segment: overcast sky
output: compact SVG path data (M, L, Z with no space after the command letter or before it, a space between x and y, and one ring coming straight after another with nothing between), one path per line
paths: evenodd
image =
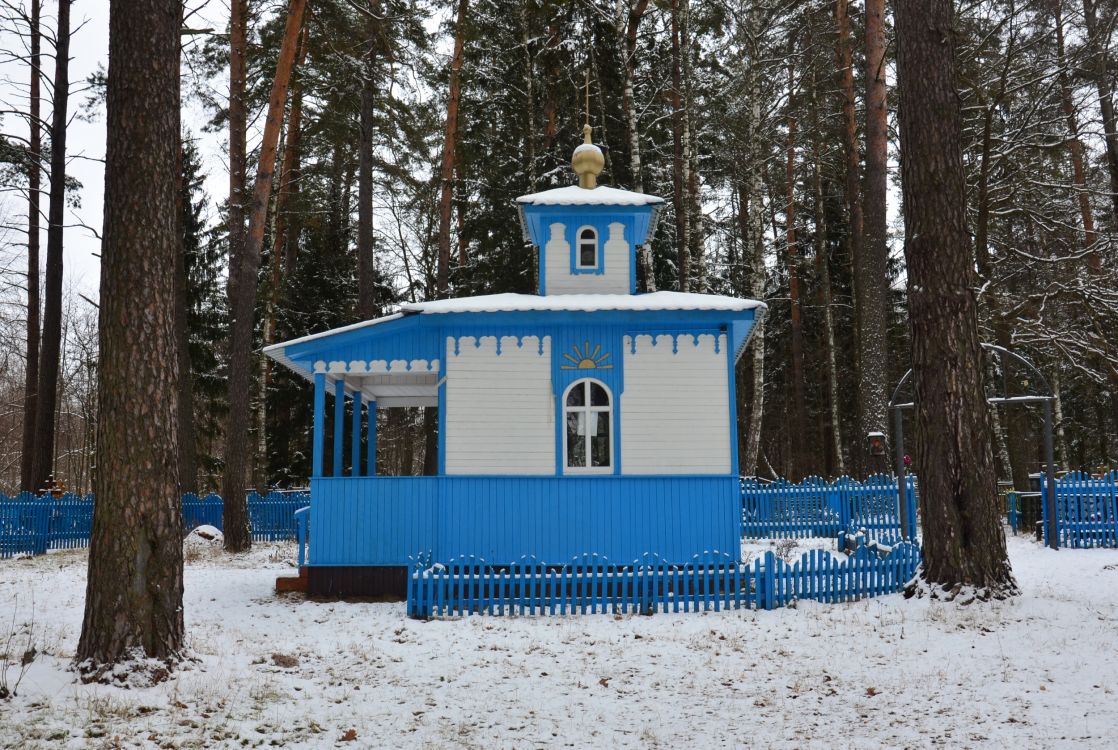
M105 122L103 108L93 113L91 120L83 110L86 95L77 91L85 88L85 80L100 67L107 67L108 35L108 0L75 0L72 6L72 28L76 30L71 42L70 74L72 95L68 107L71 120L67 135L68 174L81 182L80 208L67 208L64 247L64 272L67 286L95 300L98 292L100 267L99 259L104 193ZM29 73L25 62L0 62L0 109L27 110L26 85ZM218 136L208 136L200 144L207 173L207 189L211 196L222 196L227 189L227 177L224 172L223 141ZM4 115L0 117L0 132L27 138L26 124L18 116ZM0 28L0 49L21 50L25 44L8 28ZM198 136L200 129L202 112L188 111L183 114L184 128ZM18 198L8 194L4 210L12 218L19 218L26 209ZM47 78L53 78L53 50L44 42L42 64ZM45 0L44 26L54 28L55 3ZM49 120L51 109L48 88L43 86L42 117ZM192 20L193 28L210 25L204 14ZM227 12L224 4L210 1L215 15ZM45 254L46 227L44 218L41 243ZM45 197L42 209L46 213Z

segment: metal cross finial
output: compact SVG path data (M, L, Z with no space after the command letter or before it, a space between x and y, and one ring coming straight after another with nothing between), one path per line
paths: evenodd
M591 129L589 121L589 100L590 72L588 67L585 72L585 114L584 137L584 143L591 143Z

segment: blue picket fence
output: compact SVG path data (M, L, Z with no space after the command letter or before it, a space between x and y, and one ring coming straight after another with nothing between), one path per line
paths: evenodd
M52 549L88 547L91 533L94 503L93 494L82 497L68 494L57 498L47 495L37 496L27 492L14 497L0 496L0 559L23 554L42 554ZM259 541L297 539L296 511L310 505L309 493L272 493L262 496L254 492L247 497L252 539ZM182 510L184 533L202 525L209 525L223 529L223 500L214 494L201 497L187 493L182 499Z
M12 497L0 495L0 559L20 554L42 554L51 549L77 548L87 546L92 527L93 500L91 494L84 497L68 494L59 497L39 496L25 492Z
M792 538L836 536L840 532L864 529L877 535L901 533L896 481L893 476L874 475L861 482L844 476L830 483L820 477L808 477L796 485L781 479L767 484L755 478L742 479L742 496L743 536L747 538ZM909 475L906 479L907 537L916 538L916 481Z
M1072 472L1055 481L1056 524L1058 545L1062 547L1080 548L1103 547L1118 548L1118 469L1100 477L1093 477L1083 472ZM1049 542L1048 515L1047 503L1042 503L1045 544ZM1047 493L1047 478L1042 474L1041 481L1043 490Z
M283 493L275 492L262 496L252 491L247 498L251 533L253 541L276 541L296 538L296 511L311 504L309 493ZM182 497L183 524L185 533L201 525L209 525L224 531L223 519L224 501L217 494L209 494L202 497L188 493Z
M646 555L628 565L614 565L601 555L582 555L564 565L550 565L529 556L506 566L491 566L480 558L468 557L441 564L416 563L408 582L407 614L412 618L455 617L473 614L529 616L533 615L608 614L714 611L726 609L772 609L802 598L824 602L845 602L899 591L913 577L922 559L919 547L912 542L900 542L883 555L865 545L843 560L824 550L811 550L792 563L782 560L770 551L748 564L722 552L705 552L686 565L672 565L655 555Z

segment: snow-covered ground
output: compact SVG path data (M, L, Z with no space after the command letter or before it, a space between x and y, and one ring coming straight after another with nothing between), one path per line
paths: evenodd
M965 607L892 596L839 606L804 603L793 609L644 617L472 618L424 623L405 619L403 604L318 602L273 593L274 577L292 564L294 545L257 545L249 556L235 559L199 543L188 551L185 606L189 645L198 660L158 687L132 690L77 684L67 670L79 633L85 584L84 550L0 562L0 648L13 621L18 629L33 619L37 657L12 700L0 703L0 747L517 747L886 747L1107 748L1118 740L1118 551L1049 551L1023 538L1010 538L1012 561L1024 594L1014 601Z

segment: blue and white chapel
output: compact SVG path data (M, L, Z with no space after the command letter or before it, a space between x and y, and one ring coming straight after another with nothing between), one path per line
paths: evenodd
M519 197L516 203L525 236L538 252L539 295L510 293L405 304L394 314L267 347L266 355L314 383L313 459L307 580L311 594L403 594L406 569L420 557L439 563L470 555L500 566L530 555L548 564L593 552L621 565L652 552L669 562L688 562L695 554L714 549L737 553L741 520L734 368L764 307L760 302L723 296L666 291L638 294L636 280L637 249L651 241L664 199L596 184L605 162L586 125L585 142L575 150L572 165L579 183ZM376 475L376 409L407 406L438 407L438 475L396 478ZM334 410L332 437L326 434L327 407Z

